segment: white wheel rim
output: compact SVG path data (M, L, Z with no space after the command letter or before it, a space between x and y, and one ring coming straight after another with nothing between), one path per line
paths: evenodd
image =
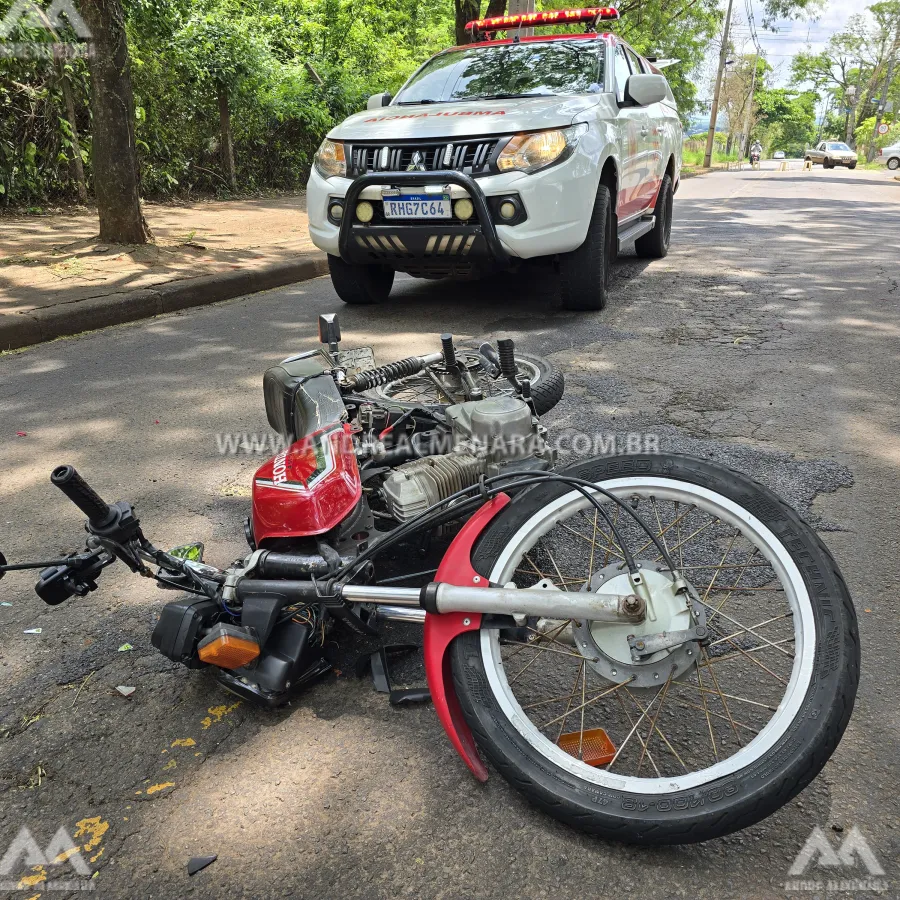
M691 773L661 778L644 778L620 774L589 766L567 753L541 733L524 712L509 685L502 662L497 630L482 630L480 638L482 656L489 684L500 707L518 733L545 758L579 778L605 788L641 794L670 794L698 787L732 774L764 758L783 736L799 712L812 679L815 653L815 622L810 597L798 568L776 536L756 517L726 497L702 487L677 480L655 477L632 477L603 481L601 487L617 496L648 489L661 500L686 500L716 514L724 521L739 529L753 541L780 579L793 614L795 642L795 657L789 682L777 710L755 738L729 757L711 766ZM532 544L542 535L584 503L584 496L574 491L560 497L536 513L517 530L492 568L490 578L492 582L505 583L510 580L523 546Z

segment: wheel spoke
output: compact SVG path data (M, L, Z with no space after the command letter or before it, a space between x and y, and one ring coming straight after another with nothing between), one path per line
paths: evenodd
M598 700L620 689L631 682L632 677L622 682L614 685L610 688L604 690L586 701L584 705L585 707L589 706ZM557 722L564 717L560 716L540 726L541 730ZM570 711L575 713L583 707L579 706Z
M629 723L634 727L635 723L621 695L617 693L616 696ZM647 750L647 757L650 763L653 767L658 777L663 777L651 754ZM646 749L646 745L638 729L635 733L643 748ZM640 710L641 705L634 701ZM634 698L629 691L629 695L633 701Z
M657 724L653 726L655 730L670 751L682 766L687 773L689 769L673 746L665 736ZM626 687L625 691L638 708L639 710L643 711L643 706L632 693ZM637 733L638 739L643 743L639 731ZM649 749L647 749L647 755L650 759ZM647 744L649 746L649 738Z

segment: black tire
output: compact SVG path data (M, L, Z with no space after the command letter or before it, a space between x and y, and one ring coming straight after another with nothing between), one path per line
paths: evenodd
M810 783L833 753L850 719L859 679L860 653L855 611L837 564L814 531L782 499L740 473L703 460L668 454L597 458L570 467L565 471L596 483L636 475L672 479L705 487L752 511L775 534L800 571L811 601L814 629L813 671L794 720L768 752L732 773L687 790L665 794L632 794L590 783L538 752L520 733L504 712L489 682L478 631L459 636L450 648L455 688L478 745L504 778L546 813L579 830L620 841L648 845L690 843L720 836L756 823L783 805ZM488 578L498 557L524 522L571 488L552 482L524 491L491 522L472 554L475 569Z
M353 305L371 305L380 303L388 299L394 280L394 270L385 267L374 265L355 265L349 264L339 257L328 255L329 269L334 289L343 302Z
M825 158L822 164L824 169L830 169L834 168L834 163L832 163L829 159Z
M614 211L609 189L605 184L601 184L598 190L586 238L582 245L576 250L561 256L559 261L560 291L563 309L578 311L602 310L607 304L611 264L616 254L617 240Z
M654 211L656 221L653 229L635 241L635 251L640 258L659 259L666 257L669 249L673 211L674 192L671 178L667 173L663 178Z
M857 163L855 162L850 164L849 165L848 163L847 168L851 170L855 169L857 167Z
M525 362L539 374L532 384L531 391L537 415L543 415L557 405L564 393L565 383L563 373L548 360L540 356L515 352L516 361ZM365 393L381 401L390 399L391 405L406 409L424 405L435 406L432 400L417 403L389 398L382 387ZM513 390L505 380L497 379L504 389ZM464 351L477 352L474 348L457 348L458 353Z
M887 168L890 170L897 170L900 166L900 158L895 157L891 157L887 162Z

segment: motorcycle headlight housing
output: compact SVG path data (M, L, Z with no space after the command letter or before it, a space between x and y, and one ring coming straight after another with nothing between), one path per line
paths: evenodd
M314 164L316 169L323 177L328 178L336 176L346 177L346 163L343 143L325 138L314 157Z
M527 134L519 134L514 136L499 155L496 163L500 172L515 171L532 173L564 160L570 156L580 137L589 129L585 123L562 129L556 129Z

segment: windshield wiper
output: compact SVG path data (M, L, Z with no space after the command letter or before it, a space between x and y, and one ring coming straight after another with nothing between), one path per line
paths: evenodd
M499 93L488 95L484 95L465 98L459 98L461 102L467 100L484 100L507 99L512 99L538 97L552 97L557 96L552 93L542 92L533 92L529 93Z
M421 100L409 101L398 101L396 105L400 106L421 105L449 102L449 101L430 99L419 99Z

